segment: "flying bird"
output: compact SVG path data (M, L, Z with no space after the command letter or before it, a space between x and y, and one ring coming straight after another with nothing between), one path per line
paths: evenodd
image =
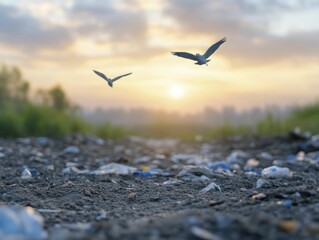
M103 79L107 81L108 85L111 87L113 87L113 83L118 80L121 79L121 78L129 75L133 73L129 73L122 75L118 76L112 79L107 77L106 75L98 71L94 70L93 69L94 73L95 73L99 76L103 78Z
M207 49L205 53L202 55L198 53L194 54L186 52L171 52L173 56L174 55L175 55L179 57L185 58L196 61L197 62L194 64L201 65L205 64L208 65L207 63L211 60L209 59L208 59L219 47L219 46L225 42L226 42L226 37L224 37L224 38L217 42Z

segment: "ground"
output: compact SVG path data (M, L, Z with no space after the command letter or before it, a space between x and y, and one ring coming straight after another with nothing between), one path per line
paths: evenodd
M250 239L319 239L319 206L318 183L319 163L307 156L299 160L294 158L299 146L304 140L294 141L286 137L256 138L233 138L221 140L199 141L184 141L145 139L134 137L119 141L106 141L92 137L78 135L62 139L32 138L0 140L0 205L11 205L30 206L36 209L44 219L44 226L50 240L67 239ZM146 171L126 175L89 173L110 162L138 168ZM262 179L267 182L260 188L256 188L256 181L261 178L261 170L274 164L290 168L290 174L286 177L271 179ZM31 178L21 179L22 166L27 166L32 174ZM212 182L216 183L222 190L214 189L207 192L200 191ZM185 165L209 166L214 170L209 170L199 167L192 171L188 171ZM222 160L225 167L214 169L211 165ZM148 172L150 166L153 172ZM184 167L184 174L180 174Z

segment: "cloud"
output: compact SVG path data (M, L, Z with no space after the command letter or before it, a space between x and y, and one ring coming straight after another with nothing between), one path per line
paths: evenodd
M29 52L44 49L61 49L65 48L71 44L73 40L71 35L65 27L55 25L47 23L42 22L36 18L26 12L22 11L16 7L0 4L0 44L22 49Z
M73 6L70 11L70 15L75 21L76 29L81 36L91 36L102 39L104 35L106 40L117 41L144 41L146 37L147 27L147 20L143 11L124 9L119 8L115 3L115 1L100 1L94 0L92 1L75 1Z
M295 11L302 9L307 9L319 6L316 1L296 1L288 3L282 1L270 0L257 2L252 0L233 0L217 1L203 0L199 1L193 0L168 0L164 13L176 22L185 35L194 35L199 34L214 37L216 41L223 36L227 36L229 41L223 48L223 53L230 61L238 65L253 64L261 64L288 59L292 60L302 58L314 59L318 60L319 47L317 43L319 39L319 31L297 32L281 36L277 36L271 33L270 29L270 23L278 19L278 13L285 11Z

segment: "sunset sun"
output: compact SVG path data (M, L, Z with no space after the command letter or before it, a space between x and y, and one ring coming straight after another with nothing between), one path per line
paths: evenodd
M184 97L185 93L185 89L180 85L173 85L169 87L169 91L168 91L170 96L175 99L179 99Z

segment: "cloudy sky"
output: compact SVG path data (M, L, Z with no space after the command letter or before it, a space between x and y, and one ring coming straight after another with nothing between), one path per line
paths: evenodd
M0 62L10 65L15 65L21 68L27 80L31 82L33 89L50 87L58 84L62 85L73 101L87 108L104 107L143 107L185 112L197 112L208 106L218 108L228 105L233 105L238 109L245 109L255 106L303 104L319 99L319 1L315 0L168 0L68 0L0 0ZM185 51L202 54L210 45L226 36L228 41L217 50L207 66L194 65L192 61L172 56L169 51ZM116 82L112 90L105 82L93 73L92 68L104 72L107 76L112 77L129 72L133 74Z

